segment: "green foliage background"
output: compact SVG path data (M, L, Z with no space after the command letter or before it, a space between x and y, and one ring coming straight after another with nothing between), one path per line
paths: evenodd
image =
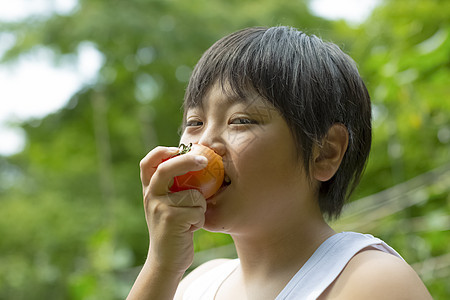
M20 22L0 24L0 31L13 33L17 39L15 44L3 57L1 63L12 64L23 55L46 49L51 51L56 66L75 59L80 45L92 45L104 55L104 62L96 80L80 89L63 109L42 119L15 124L26 130L27 146L21 153L0 159L0 299L122 299L127 294L139 266L145 259L148 240L142 205L138 162L155 145L177 145L183 94L190 72L202 53L217 39L238 29L251 26L289 25L337 43L356 60L372 96L374 108L374 145L365 176L353 199L357 202L388 188L393 188L421 174L434 170L448 174L450 152L450 1L441 0L384 1L362 25L350 26L343 21L330 21L311 15L307 1L278 0L240 1L200 0L132 0L126 1L81 0L73 14L30 18ZM435 299L445 299L450 293L449 277L450 175L426 181L426 187L401 199L406 203L420 194L421 200L384 214L366 227L345 218L337 225L349 230L365 229L386 240L417 268ZM218 255L231 240L227 236L199 231L195 236L197 252Z

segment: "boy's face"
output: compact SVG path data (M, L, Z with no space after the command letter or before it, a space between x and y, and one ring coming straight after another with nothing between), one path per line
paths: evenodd
M207 200L207 207L205 229L212 231L244 233L266 226L277 226L279 222L289 221L290 217L298 218L300 211L306 207L304 202L313 200L314 191L303 169L301 157L298 157L296 145L288 126L278 111L270 103L256 96L244 100L229 99L220 86L214 85L206 95L201 106L189 109L186 113L186 124L180 142L184 144L197 143L210 147L223 157L226 175L232 183Z

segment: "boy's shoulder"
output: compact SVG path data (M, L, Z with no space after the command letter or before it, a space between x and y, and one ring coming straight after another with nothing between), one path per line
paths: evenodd
M322 295L319 299L432 299L428 291L414 270L403 260L391 254L377 250L368 249L360 252L353 257L336 280Z

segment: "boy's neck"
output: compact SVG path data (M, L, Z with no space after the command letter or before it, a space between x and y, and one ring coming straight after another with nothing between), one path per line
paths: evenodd
M242 274L244 279L253 280L273 278L273 276L284 276L280 273L283 273L290 278L302 267L315 251L325 240L336 233L322 218L311 219L302 221L300 217L299 220L293 224L288 224L288 229L281 226L272 226L273 230L269 230L259 235L232 235L241 264Z

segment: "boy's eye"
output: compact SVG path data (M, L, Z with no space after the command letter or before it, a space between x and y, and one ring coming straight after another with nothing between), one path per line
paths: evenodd
M203 124L203 122L198 120L190 120L186 122L185 126L188 127L202 126Z
M232 120L231 120L230 124L246 125L249 124L257 124L257 121L247 118L236 118Z

